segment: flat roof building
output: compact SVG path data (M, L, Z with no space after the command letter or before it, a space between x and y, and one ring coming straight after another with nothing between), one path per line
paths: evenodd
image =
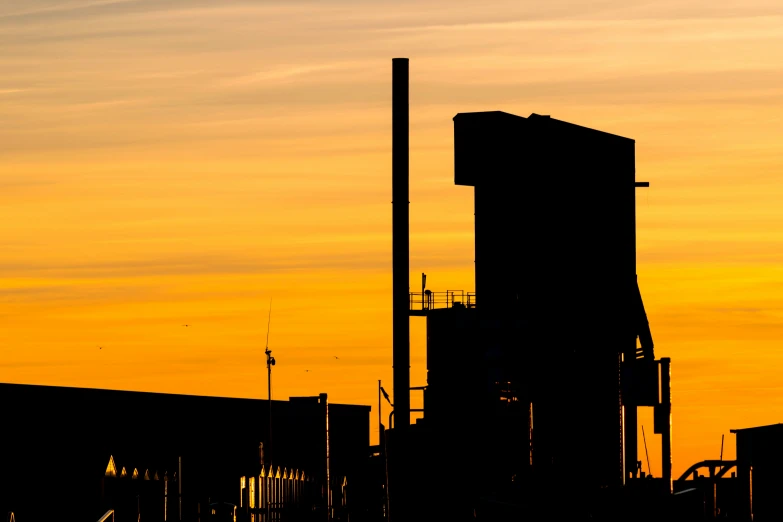
M749 520L756 522L764 522L770 520L780 520L783 513L780 500L783 489L783 477L780 472L783 467L783 424L779 423L765 426L730 430L736 437L737 476L739 480L740 504L741 513Z
M365 462L369 449L370 406L329 404L326 394L272 402L272 445L268 446L268 400L198 396L0 383L3 433L0 459L0 509L3 513L13 511L20 520L68 519L97 520L106 510L102 486L112 456L117 474L137 472L142 480L145 473L177 480L176 493L168 493L179 509L181 487L181 520L195 520L199 511L216 502L240 503L240 477L257 475L260 469L259 442L265 442L267 466L300 470L325 482L327 474L335 485L346 476L348 483Z

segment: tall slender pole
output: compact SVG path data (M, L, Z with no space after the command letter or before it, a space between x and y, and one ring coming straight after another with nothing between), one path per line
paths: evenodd
M392 451L393 460L392 483L395 517L404 522L408 519L408 488L406 483L408 434L410 425L410 334L409 211L409 60L405 58L393 58L392 63L392 239L393 271L393 393L397 423Z
M393 308L393 391L398 431L406 431L410 423L410 314L409 255L409 94L408 90L409 74L409 59L396 57L393 61L392 126L392 192Z
M271 387L271 368L270 359L271 351L267 349L268 384L268 411L269 415L268 426L268 436L269 444L271 447L272 429L272 410ZM267 521L271 520L271 505L269 495L266 495L267 501ZM271 459L269 459L270 465L267 474L267 478L271 470Z
M382 406L381 397L381 380L379 380L378 383L378 411L379 433L379 444L381 443L380 438L382 420L381 411L381 404Z
M269 415L268 426L268 433L269 445L271 448L272 428L272 410L271 387L271 365L268 359L267 365L268 369L268 411ZM271 351L268 351L268 354L271 354Z
M671 400L671 367L670 358L660 358L661 370L661 396L662 407L664 408L665 424L662 435L662 477L668 484L668 489L671 494L672 488L672 458L671 453L672 431Z
M270 297L270 303L267 332L265 353L267 357L268 381L268 413L269 417L268 422L268 435L267 454L271 455L272 437L272 409L271 386L271 368L275 363L275 359L271 355L272 351L268 348L269 335L271 323L271 316L272 300ZM271 504L270 495L266 494L267 522L271 519ZM272 460L270 455L267 459L269 463L269 467L267 471L267 479L272 471ZM272 482L266 479L265 484L269 485Z

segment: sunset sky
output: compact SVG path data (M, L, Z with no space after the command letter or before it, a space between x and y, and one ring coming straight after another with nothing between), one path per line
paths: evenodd
M0 381L195 394L266 398L265 340L270 299L274 399L328 392L331 401L372 405L372 440L377 440L377 380L391 393L391 58L410 57L411 139L411 281L426 271L429 289L473 289L473 189L453 184L453 116L460 112L499 110L526 116L533 112L636 139L637 180L651 182L650 189L637 189L638 276L659 356L672 357L674 477L698 460L719 458L721 435L726 434L725 459L734 457L734 437L728 429L783 422L783 4L778 0L604 1L345 1L25 0L0 3ZM412 384L426 384L424 319L412 318ZM652 411L641 412L654 474L660 475L659 437L652 435Z

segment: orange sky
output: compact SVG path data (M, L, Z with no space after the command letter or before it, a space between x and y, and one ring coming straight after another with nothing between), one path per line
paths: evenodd
M783 6L777 1L551 1L546 2L342 1L221 2L164 0L31 0L0 5L0 381L265 398L264 344L269 300L273 299L270 346L278 361L273 378L275 398L328 392L332 401L373 405L372 439L376 438L377 379L391 392L391 57L411 58L411 278L427 272L429 288L473 290L473 189L453 186L453 116L460 111L501 110L526 116L534 112L632 138L637 142L637 178L652 185L638 191L638 273L659 356L673 358L674 475L698 460L719 457L721 434L727 434L724 458L734 457L731 429L783 421L783 350L783 178ZM423 319L412 318L412 385L425 384ZM650 411L643 414L654 475L661 473Z

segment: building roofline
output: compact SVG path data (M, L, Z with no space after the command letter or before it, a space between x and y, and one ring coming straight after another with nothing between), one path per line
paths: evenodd
M570 127L574 130L578 130L583 132L588 131L602 136L608 138L617 139L635 143L634 139L600 130L576 124L562 120L555 119L548 115L540 115L536 113L532 113L527 118L502 111L477 111L471 112L459 113L453 117L454 122L458 118L462 119L467 116L480 116L480 115L500 117L510 120L515 119L523 121L540 122L547 120L554 122L560 126L566 126Z
M194 395L144 391L128 390L120 390L100 388L78 387L29 384L10 383L0 382L0 389L7 387L12 388L16 387L21 388L65 392L69 391L78 392L102 392L112 394L120 394L138 397L146 396L150 398L156 397L188 399L211 399L241 401L268 402L268 399L262 398L238 397L232 397L208 395ZM290 398L297 399L306 398L319 399L319 395L304 397L290 397L286 400L272 400L273 403L290 403ZM333 405L359 407L371 409L370 405L361 405L337 403L329 403Z
M777 423L773 424L746 428L734 429L730 429L730 433L735 433L754 430L783 426L783 423Z

